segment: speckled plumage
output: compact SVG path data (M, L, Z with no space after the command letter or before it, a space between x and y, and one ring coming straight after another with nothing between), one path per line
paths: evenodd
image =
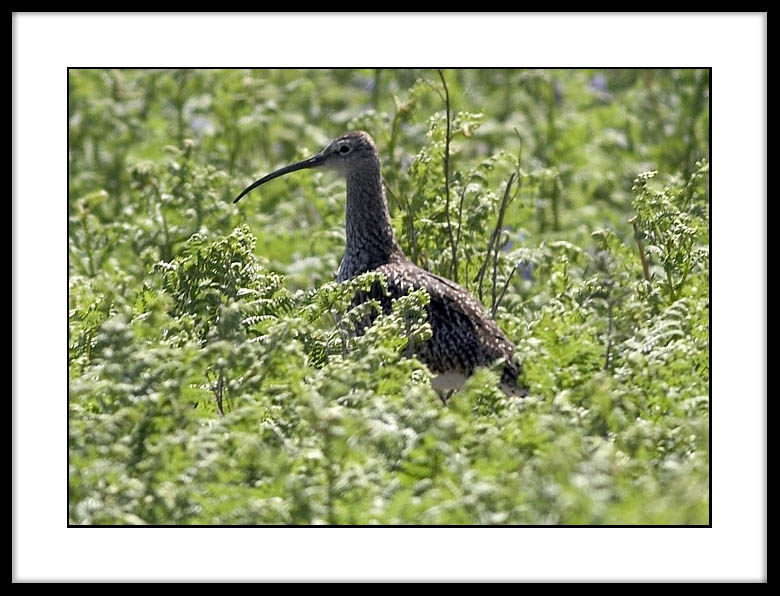
M457 388L477 367L490 365L499 359L504 359L501 387L509 395L525 395L525 390L517 385L519 368L511 359L515 347L488 314L482 304L456 283L426 271L407 259L396 240L391 223L381 175L378 153L370 135L356 130L338 138L320 153L305 161L279 170L259 180L242 192L236 201L256 186L285 173L306 167L331 166L343 172L347 179L346 232L346 249L336 278L342 282L369 271L381 272L387 278L388 296L377 286L368 294L357 297L358 302L369 297L377 299L386 313L391 310L391 301L415 289L424 288L430 296L428 314L433 333L431 339L414 346L415 353L437 376L433 385L442 392Z

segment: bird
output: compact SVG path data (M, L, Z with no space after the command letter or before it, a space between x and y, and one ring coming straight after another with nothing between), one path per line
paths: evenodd
M355 298L359 301L372 298L378 301L385 313L391 312L391 302L413 290L424 288L430 297L427 313L433 336L413 346L414 354L432 371L432 386L444 402L455 391L461 388L477 367L490 366L502 359L500 387L507 396L526 396L527 389L519 385L520 366L513 361L515 345L498 326L481 303L459 284L421 268L408 259L398 243L392 226L381 173L381 165L376 145L370 135L363 131L351 131L335 139L319 152L306 159L278 169L253 182L234 199L234 204L256 188L276 178L295 171L310 168L328 168L341 173L346 179L345 252L337 273L337 282L342 283L366 272L375 271L385 276L387 283L387 293L377 283L369 292Z

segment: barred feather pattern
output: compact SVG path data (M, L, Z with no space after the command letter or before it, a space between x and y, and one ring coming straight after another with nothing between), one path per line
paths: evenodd
M468 378L478 366L489 366L499 359L504 360L501 382L503 391L512 395L526 395L526 391L516 385L520 369L512 360L515 346L491 318L482 305L463 288L451 281L433 274L413 264L400 254L390 262L375 269L387 278L387 295L379 284L374 284L370 292L356 297L356 302L374 298L381 304L383 312L390 313L392 301L413 290L424 288L430 296L430 302L427 308L428 319L432 329L432 338L413 347L415 355L435 373L442 375L455 373L457 377Z

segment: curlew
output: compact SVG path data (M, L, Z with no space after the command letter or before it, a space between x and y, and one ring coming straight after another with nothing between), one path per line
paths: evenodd
M391 310L391 301L415 289L425 288L430 297L427 313L432 330L432 338L413 347L416 356L427 365L434 375L432 386L441 396L459 388L477 367L491 365L503 358L501 388L507 395L526 395L526 390L517 384L519 368L512 360L514 345L492 319L482 304L460 285L425 270L410 261L397 243L392 226L382 181L379 156L372 138L366 132L356 131L347 133L333 141L323 150L308 159L281 168L261 178L243 190L233 202L237 202L255 188L277 177L305 168L330 167L346 176L346 249L336 277L340 283L369 271L377 271L386 277L389 296L377 287L367 296L379 301L385 313Z

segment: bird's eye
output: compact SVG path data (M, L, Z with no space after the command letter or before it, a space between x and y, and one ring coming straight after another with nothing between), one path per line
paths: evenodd
M348 145L344 145L340 147L339 152L342 154L346 154L350 152L352 150L351 149Z

